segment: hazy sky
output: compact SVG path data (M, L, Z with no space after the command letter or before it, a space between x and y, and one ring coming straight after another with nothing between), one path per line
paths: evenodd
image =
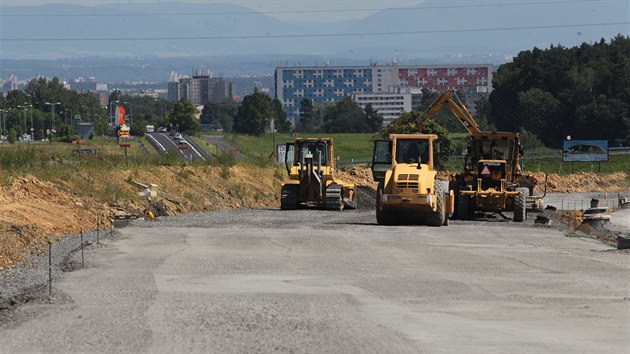
M221 1L195 0L178 1L174 0L159 1L153 0L130 0L126 1L116 0L56 0L52 1L32 0L2 0L2 4L17 6L27 6L54 3L80 5L84 6L129 3L167 3L182 2L199 4L222 3L230 3L246 7L259 12L266 12L269 16L285 20L294 20L324 22L363 18L381 9L390 8L416 6L424 0L390 0L384 1L380 0L295 0L291 1L281 0L225 0ZM301 15L276 13L283 11L305 11ZM318 13L317 11L326 9L326 12Z

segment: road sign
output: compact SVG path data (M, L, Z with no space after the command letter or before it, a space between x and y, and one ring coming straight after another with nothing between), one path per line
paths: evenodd
M118 145L122 148L129 148L131 144L120 144Z

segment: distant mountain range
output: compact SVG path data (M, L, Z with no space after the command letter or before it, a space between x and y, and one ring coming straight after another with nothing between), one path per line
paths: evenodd
M271 68L282 63L302 65L381 62L395 57L402 63L446 62L467 62L502 63L521 50L558 44L569 46L610 38L619 33L628 35L629 7L626 1L560 1L542 0L545 4L530 2L520 5L508 0L500 7L496 1L475 5L471 2L427 0L412 8L382 10L360 20L332 23L295 22L281 21L243 7L223 3L201 4L179 3L148 3L90 6L52 4L39 6L0 6L0 57L5 65L15 60L38 59L123 59L135 61L138 70L152 70L142 66L144 61L156 62L184 58L213 58L212 71L228 73L230 65L256 67L260 74L260 65ZM216 62L225 62L226 66L216 66ZM605 23L627 23L615 25L600 25Z

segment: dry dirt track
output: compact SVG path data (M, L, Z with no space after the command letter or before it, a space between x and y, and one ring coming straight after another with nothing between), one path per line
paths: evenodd
M450 227L436 228L416 226L376 227L372 211L342 212L258 210L241 210L165 218L153 223L141 222L121 230L122 236L105 247L87 253L89 268L68 273L55 284L55 304L28 304L21 313L36 313L0 330L0 352L79 351L132 352L256 352L339 353L348 352L505 353L628 353L630 324L629 254L590 239L568 238L554 229L526 227L509 223L452 223Z

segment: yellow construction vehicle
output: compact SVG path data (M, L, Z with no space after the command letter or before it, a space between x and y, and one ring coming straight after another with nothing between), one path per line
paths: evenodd
M455 215L459 219L469 219L478 211L500 213L504 211L513 211L513 220L517 222L525 221L527 209L534 210L540 210L544 207L543 196L534 196L534 188L537 182L533 175L524 173L521 159L523 152L517 132L482 131L472 116L453 90L449 90L440 95L429 107L418 121L418 130L422 131L422 124L447 105L453 114L460 122L469 134L470 138L464 160L464 171L452 178L450 188L454 190L457 199Z
M419 223L436 226L448 225L449 215L453 213L454 203L454 194L449 190L448 181L437 180L433 160L433 146L438 137L433 134L390 134L389 139L375 140L372 162L372 171L374 180L378 182L376 197L376 216L378 224L388 225L402 223Z
M355 185L334 178L335 160L332 138L296 138L294 142L286 143L285 158L285 164L290 181L282 186L281 193L281 210L288 210L300 208L314 208L331 210L356 209Z

